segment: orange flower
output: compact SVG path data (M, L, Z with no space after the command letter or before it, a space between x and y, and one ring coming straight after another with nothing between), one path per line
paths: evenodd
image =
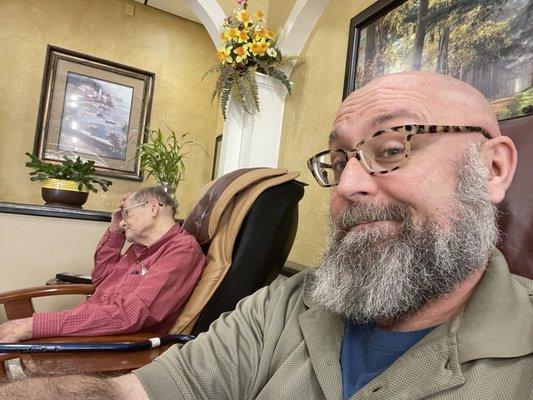
M231 56L231 52L232 48L230 47L220 47L217 53L218 60L222 62L222 64L230 63L234 62Z
M248 11L244 9L242 9L238 11L236 15L238 21L242 22L246 25L250 24L251 23L250 19L250 15Z
M270 44L263 41L255 41L250 45L250 49L253 55L264 55L267 51L270 45Z
M236 60L239 63L245 60L249 55L248 48L247 50L246 46L243 46L236 48L232 51L237 55Z
M267 28L260 26L256 26L254 30L254 33L257 40L259 40L268 36L268 32Z
M240 43L244 43L248 41L248 35L249 31L248 29L244 29L241 31L239 31L238 38L238 42Z

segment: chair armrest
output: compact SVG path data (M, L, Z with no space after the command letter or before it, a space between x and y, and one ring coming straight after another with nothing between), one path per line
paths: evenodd
M41 297L57 295L71 295L75 294L88 295L94 293L94 286L87 284L71 284L69 285L48 285L22 289L1 293L0 294L0 304L4 304L7 302L25 299L29 299L37 297Z
M17 319L31 317L35 311L32 303L32 298L59 295L70 295L77 294L88 295L94 293L94 288L92 285L84 284L73 284L71 285L51 285L29 288L6 292L0 294L0 304L4 305L6 313L8 319Z

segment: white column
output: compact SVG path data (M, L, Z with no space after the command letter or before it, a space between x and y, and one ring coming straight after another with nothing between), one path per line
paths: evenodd
M221 175L240 168L255 167L277 167L278 161L284 107L287 90L279 81L262 74L255 73L259 91L260 111L252 115L247 114L237 102L231 99L228 109L227 118L224 125L219 173Z
M263 166L276 167L278 163L279 148L280 144L285 97L287 93L283 85L278 81L260 74L255 74L259 88L260 110L253 116L246 114L237 103L231 101L228 107L227 119L224 125L219 170L219 176L240 168ZM279 37L277 44L284 54L298 56L320 16L331 0L297 0ZM219 34L223 20L225 16L217 0L184 0L203 23L216 47L219 43ZM289 77L293 66L288 64L284 69Z
M226 16L216 0L184 0L187 4L200 20L208 32L215 46L218 47L220 42L219 34L223 21Z
M277 40L277 45L285 55L291 55L298 56L303 48L308 38L321 15L331 0L296 0L294 5ZM292 70L293 65L289 63L285 68L289 77Z

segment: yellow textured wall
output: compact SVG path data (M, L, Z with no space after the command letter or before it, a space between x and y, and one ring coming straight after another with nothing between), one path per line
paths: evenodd
M294 70L290 78L294 83L292 95L287 97L285 108L279 163L280 166L302 172L300 179L310 184L306 189L306 193L300 204L300 217L298 231L293 248L288 260L308 266L315 265L319 260L326 243L327 231L326 223L329 210L330 189L319 187L306 166L307 159L316 153L327 148L327 140L336 111L342 100L342 97L350 19L375 2L370 0L353 1L345 0L332 0L320 18L299 58L304 62Z
M151 122L152 127L169 125L179 132L189 132L205 144L210 157L213 149L217 114L216 105L211 105L210 96L213 84L212 78L201 81L202 74L215 60L214 46L205 28L201 25L129 0L0 0L0 201L41 204L40 184L29 181L25 152L32 152L47 43L149 71L156 73ZM211 159L200 151L195 151L186 161L186 180L179 185L178 193L181 217L188 211L199 190L210 179ZM90 194L86 209L111 210L122 193L135 190L141 186L141 182L113 179L114 183L107 193ZM125 13L132 3L136 7L133 18Z
M279 35L282 30L289 15L293 7L297 0L270 0L269 5L268 13L266 22L268 27L273 30Z

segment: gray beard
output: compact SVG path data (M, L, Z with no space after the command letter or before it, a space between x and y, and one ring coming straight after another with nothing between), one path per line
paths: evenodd
M455 213L449 227L445 229L436 221L426 218L421 227L414 228L408 209L402 205L374 205L366 203L350 204L330 225L330 242L319 268L314 271L309 290L314 301L330 311L360 324L377 323L391 325L399 322L421 309L428 301L450 293L473 272L486 264L498 239L497 208L489 202L486 190L487 171L480 158L478 149L473 145L457 164L458 180L455 198ZM374 221L391 220L398 222L397 234L393 235L378 228L349 232L350 228L363 221Z

